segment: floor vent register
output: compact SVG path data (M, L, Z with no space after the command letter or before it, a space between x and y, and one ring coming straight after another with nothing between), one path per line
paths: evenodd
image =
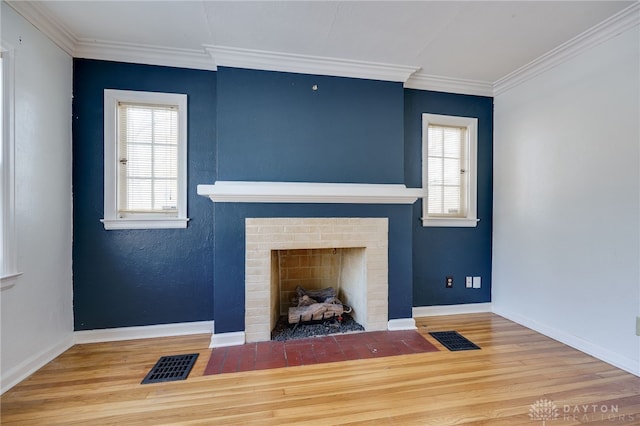
M145 384L184 380L187 378L198 357L198 353L189 354L166 356L161 357L145 377L141 383L141 384Z
M451 351L477 350L481 348L466 338L455 331L442 331L438 332L430 332L429 334L437 340L444 346Z

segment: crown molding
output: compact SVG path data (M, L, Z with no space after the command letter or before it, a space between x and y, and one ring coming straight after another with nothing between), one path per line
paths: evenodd
M73 56L79 58L124 62L185 68L208 70L217 70L215 65L208 54L203 50L185 49L107 41L80 39L76 44Z
M419 67L370 62L315 56L266 51L211 45L204 45L205 50L210 54L217 66L221 66L309 74L315 74L399 82L405 83L411 75L420 69Z
M505 92L535 77L600 44L615 37L631 28L640 24L640 2L636 2L622 11L582 33L524 66L508 74L493 84L493 91L496 96Z
M484 96L493 96L493 85L489 82L451 78L420 73L415 73L409 78L405 84L405 88L462 94Z
M28 1L6 0L4 1L24 18L49 38L59 47L69 55L74 57L74 50L77 40L73 33L64 25L49 15L43 7L36 2Z
M275 71L292 72L402 82L406 88L485 96L497 96L555 67L589 49L614 37L635 26L640 25L640 2L636 2L620 12L518 69L491 83L480 81L450 78L419 73L418 67L276 52L254 50L212 45L203 45L203 50L184 49L97 40L79 39L63 24L51 16L38 1L3 0L11 7L50 39L65 52L73 57L208 70L217 70L217 65Z
M38 2L11 0L5 0L7 4L45 35L64 51L72 57L145 64L209 70L216 70L215 66L212 62L210 56L203 50L194 50L145 45L79 38L72 33L68 28L49 14Z

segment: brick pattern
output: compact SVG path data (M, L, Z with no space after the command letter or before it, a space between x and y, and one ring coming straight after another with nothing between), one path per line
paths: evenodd
M409 331L379 331L375 332L326 336L298 340L258 342L235 346L214 349L203 374L208 375L315 364L382 357L439 351L436 347L417 331Z
M245 337L247 342L257 342L270 340L270 333L276 323L279 312L273 312L278 291L274 291L273 284L277 279L273 277L272 273L278 260L274 256L274 250L306 250L329 249L329 254L335 249L359 249L348 255L347 263L353 268L360 264L362 282L358 283L359 289L348 289L353 297L361 300L353 303L357 321L361 323L367 331L386 330L388 319L388 218L246 218L245 223L246 253L245 262ZM347 274L356 275L359 273L351 271Z

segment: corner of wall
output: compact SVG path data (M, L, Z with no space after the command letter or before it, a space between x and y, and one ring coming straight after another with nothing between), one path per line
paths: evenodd
M67 336L52 346L41 351L27 358L19 364L2 373L0 380L0 394L4 393L22 381L26 379L32 374L73 346L75 342L73 333L69 332Z

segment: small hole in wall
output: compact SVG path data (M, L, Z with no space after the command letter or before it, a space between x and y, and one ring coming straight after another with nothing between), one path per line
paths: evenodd
M312 85L312 89L313 91L317 91L318 90L318 86L319 85L316 84Z

